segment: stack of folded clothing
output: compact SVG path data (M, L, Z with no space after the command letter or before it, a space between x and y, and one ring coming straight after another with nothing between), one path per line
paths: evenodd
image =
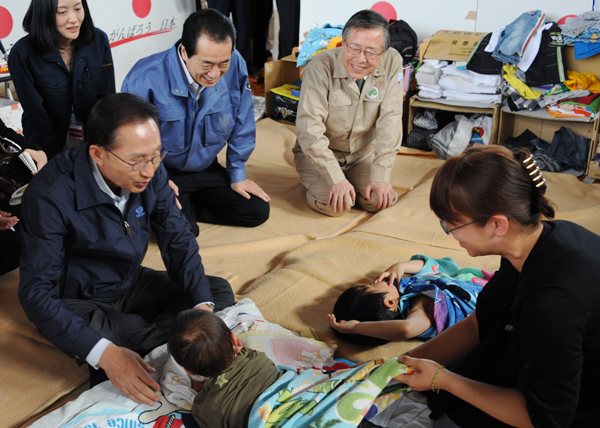
M443 89L443 95L446 99L460 101L474 102L490 104L497 104L501 102L501 95L498 91L502 80L500 75L486 74L480 74L470 70L462 69L458 69L454 63L442 69L442 75L438 82L439 86Z
M443 96L442 89L438 84L438 82L442 73L442 69L448 65L448 62L434 59L425 59L421 67L417 70L416 77L419 93L418 92L419 97L433 99L438 99Z
M576 17L572 18L567 18L561 27L564 43L573 44L575 47L575 60L586 58L594 55L600 52L600 11L588 11Z
M459 69L456 64L449 64L445 61L426 59L417 72L416 77L419 90L418 94L419 98L438 99L443 98L447 100L491 104L497 104L501 102L500 85L502 80L500 74L482 74L466 69Z

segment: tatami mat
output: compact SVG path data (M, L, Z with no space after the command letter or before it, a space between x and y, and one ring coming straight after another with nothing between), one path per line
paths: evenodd
M299 178L294 167L292 149L296 139L293 127L265 119L257 122L257 146L247 165L248 176L271 195L271 216L265 224L251 229L200 224L199 247L207 273L227 278L238 295L253 299L268 320L299 332L312 326L323 340L339 342L339 356L362 361L378 356L397 355L412 347L416 342L395 343L371 349L336 341L325 319L339 293L353 283L370 281L390 265L419 253L435 257L451 256L462 266L474 266L494 270L498 263L497 257L471 259L454 239L445 235L429 209L428 200L432 177L443 162L431 154L404 149L396 162L391 181L400 198L397 206L374 215L355 209L341 217L331 218L315 213L307 207ZM76 389L87 380L87 368L78 366L44 339L26 318L17 299L18 271L0 277L0 407L3 416L0 427L17 427L48 407L50 403ZM558 204L558 218L570 219L600 234L600 186L583 184L573 177L548 173L549 195ZM160 269L164 266L156 244L151 244L143 265Z

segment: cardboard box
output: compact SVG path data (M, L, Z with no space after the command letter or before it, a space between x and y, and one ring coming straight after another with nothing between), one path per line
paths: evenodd
M471 53L478 43L487 33L485 32L474 32L443 30L439 30L433 35L423 40L420 44L420 62L427 58L454 61L467 61Z
M0 98L0 118L6 126L10 127L20 134L23 133L21 121L23 110L21 105L19 102L10 100L4 98Z
M299 80L301 80L301 71L304 67L298 68L296 67L298 48L294 48L292 54L276 61L270 61L265 64L265 88L266 116L270 117L272 110L273 96L272 89L287 84L294 84Z

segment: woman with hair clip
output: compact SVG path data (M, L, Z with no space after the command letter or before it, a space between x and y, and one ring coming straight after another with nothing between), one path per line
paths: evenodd
M23 22L23 28L29 34L18 41L11 50L8 60L8 64L19 99L24 109L23 120L24 135L43 149L50 158L63 150L82 143L84 128L89 111L99 98L115 92L114 68L109 43L106 34L94 26L86 0L32 0Z
M438 171L433 183L430 198L430 205L445 232L452 235L471 256L501 255L500 268L479 295L475 313L398 359L417 370L414 374L400 376L395 379L418 391L431 390L428 403L436 427L600 427L597 387L600 383L600 236L568 221L546 221L554 217L554 207L545 196L546 182L527 150L514 153L502 146L478 146L450 159Z

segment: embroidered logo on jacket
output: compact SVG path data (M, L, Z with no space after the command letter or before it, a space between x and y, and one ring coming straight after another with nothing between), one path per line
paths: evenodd
M230 123L230 119L228 115L223 115L219 117L218 122L218 127L224 130L227 129Z
M135 211L136 211L136 217L139 218L145 215L144 208L142 206L138 206Z

